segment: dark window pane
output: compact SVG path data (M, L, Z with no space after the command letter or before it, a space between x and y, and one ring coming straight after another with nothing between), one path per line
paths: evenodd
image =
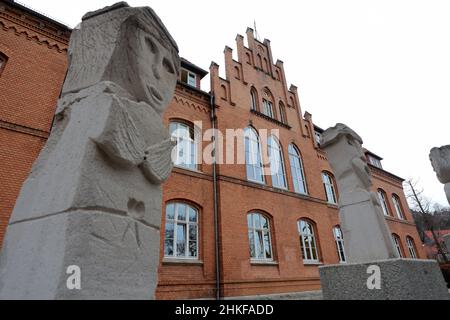
M183 221L187 220L186 219L186 206L184 205L177 205L177 219Z
M189 257L197 257L197 242L193 241L189 241Z
M164 254L167 256L173 256L173 240L170 239L166 239L164 243Z
M195 225L190 225L189 228L189 240L196 241L197 241L197 226Z
M189 213L189 221L192 222L197 222L197 214L196 210L192 209L194 208L189 207L188 209Z
M250 256L253 258L257 257L256 256L255 244L254 239L254 235L253 231L249 231L248 233L249 237L250 251Z

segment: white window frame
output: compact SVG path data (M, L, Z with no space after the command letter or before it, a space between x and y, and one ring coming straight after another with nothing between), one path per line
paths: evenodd
M186 82L183 82L190 86L193 87L197 88L197 75L194 73L186 69L182 68L182 72L185 71L187 76L186 77ZM194 82L192 83L191 84L191 79Z
M255 182L261 184L265 184L264 172L264 168L262 162L262 154L260 140L258 135L252 127L248 127L245 129L244 138L245 155L246 163L246 173L248 181ZM258 178L257 174L259 169L261 173Z
M407 236L406 239L406 241L409 253L412 259L417 259L417 253L415 247L414 240L409 236Z
M343 234L341 229L339 226L335 226L334 228L333 226L333 233L336 245L336 247L340 263L346 263L346 257L344 243Z
M322 134L316 131L314 131L315 139L315 140L318 146L319 145L320 145L321 140L322 136Z
M285 168L283 154L281 146L279 143L277 138L271 135L268 140L268 154L270 163L270 167L272 180L272 185L277 188L287 189L287 184Z
M389 211L389 209L387 203L386 194L385 192L381 190L377 190L378 195L383 212L384 215L386 216L390 216Z
M257 109L258 103L257 99L258 101L256 90L252 88L250 92L251 94L251 110L252 110L256 111Z
M369 161L371 164L381 169L382 169L381 161L378 159L370 155L368 155Z
M249 242L250 256L251 260L258 261L274 261L274 254L272 244L270 224L270 219L265 215L261 213L257 212L251 212L247 214L247 221ZM257 252L256 239L262 239L262 243L263 256L260 256L260 252ZM268 235L270 257L267 256L267 245L265 239L265 235ZM267 221L267 228L264 227L262 223L262 218ZM260 222L259 226L256 225L256 217L257 215ZM253 248L252 247L252 242L250 236L251 234L253 238ZM252 248L255 255L252 257ZM261 235L261 238L258 237Z
M273 107L273 103L270 101L266 99L263 99L263 114L271 118L274 118Z
M302 254L302 258L304 263L320 263L319 256L319 250L317 244L315 233L314 225L307 220L301 219L297 223L300 240ZM311 233L305 234L302 231L302 223L310 225ZM306 246L306 237L308 239L309 247ZM310 245L313 244L315 251L315 258L314 256L313 247ZM312 258L308 258L308 253L309 255Z
M324 187L327 199L327 202L331 204L337 204L337 200L336 191L334 184L333 178L330 174L326 172L322 172L322 180Z
M404 220L405 220L405 216L402 209L400 202L400 198L396 195L392 195L392 201L393 201L396 212L397 215L399 219Z
M400 238L400 237L394 234L392 234L392 240L396 248L400 258L404 258L403 255L403 253L401 249Z
M294 187L294 191L301 194L308 194L307 186L304 172L302 160L301 155L297 148L293 144L289 144L288 151L290 163L293 182ZM303 186L303 191L302 191L300 186Z
M197 162L198 152L196 128L193 126L182 122L176 121L171 121L169 127L171 136L173 140L177 141L177 145L174 147L175 157L174 166L181 168L198 171L198 164ZM180 148L184 148L186 154L180 157ZM191 130L193 133L194 139L191 138Z
M180 202L171 202L166 205L166 219L165 224L164 247L164 257L174 259L180 259L199 260L199 214L198 210L194 207L186 203ZM181 226L185 225L184 256L178 254L177 246L178 236L178 226L182 225ZM169 224L173 225L172 253L172 255L166 253L166 231ZM190 256L189 253L190 242L194 242L189 238L191 226L195 228L196 235L195 244L195 250L196 256ZM184 208L185 212L185 220L178 220L178 208L180 207ZM169 220L168 215L168 210L169 206L173 206L174 214L174 218ZM195 214L195 222L190 221L189 208L193 210Z

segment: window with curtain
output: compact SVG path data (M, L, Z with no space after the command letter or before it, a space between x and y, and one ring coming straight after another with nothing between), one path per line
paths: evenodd
M250 256L252 259L263 260L273 260L273 258L270 229L270 223L269 218L262 214L257 212L254 212L247 214L248 233L250 248Z
M290 144L288 150L293 182L295 192L303 194L307 194L306 182L305 179L302 161L300 153L294 144Z
M329 173L325 172L322 172L322 179L326 196L328 202L332 204L336 204L337 203L337 199L335 189L334 182L332 177Z
M339 257L339 261L342 263L345 263L346 261L345 251L344 246L344 241L342 231L340 227L338 226L337 226L333 228L333 232L336 245L337 251Z
M377 193L378 195L383 212L383 213L385 216L389 216L390 215L389 208L387 203L387 199L386 194L382 189L378 189Z
M256 111L258 108L258 101L256 89L252 88L250 94L251 92L251 110L252 110Z
M409 236L407 236L406 239L408 250L411 258L416 259L417 259L417 254L416 252L414 240Z
M392 195L392 199L396 213L399 219L405 220L405 218L400 201L400 199L396 194Z
M175 154L174 165L177 166L195 170L197 170L197 144L195 138L195 131L193 126L184 123L178 122L171 122L169 127L170 133L173 139L177 141L177 144L175 148Z
M276 187L285 189L287 188L285 171L283 155L282 150L277 138L271 135L268 140L268 154L270 163L270 167L272 179L272 185Z
M262 161L260 141L258 136L254 129L250 127L247 127L244 134L245 144L246 165L247 179L250 181L261 183L264 183L264 177Z
M178 258L187 258L194 259L198 258L198 210L195 208L185 203L179 202L166 204L166 219L165 226L164 253L165 257Z
M319 262L319 258L317 246L315 233L314 226L311 222L301 219L303 220L298 221L298 228L300 240L300 244L302 253L302 257L305 262Z
M399 253L399 257L402 258L403 258L403 253L401 247L401 242L399 236L395 234L392 234L392 238L397 251Z

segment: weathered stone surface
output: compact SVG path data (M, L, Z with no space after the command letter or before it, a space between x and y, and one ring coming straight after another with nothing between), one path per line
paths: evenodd
M377 196L370 190L372 183L370 173L362 147L362 139L351 129L343 124L337 124L336 126L328 129L322 135L321 147L326 151L329 162L333 170L339 191L339 212L341 227L345 241L344 243L346 255L348 262L364 262L376 260L381 260L398 257Z
M177 46L159 19L150 8L131 8L123 2L110 7L87 14L72 36L69 49L70 61L68 73L57 109L52 133L23 187L10 220L0 261L0 298L77 299L152 299L157 281L157 268L159 257L159 228L161 221L162 194L160 185L169 175L172 169L171 150L173 146L168 130L163 126L162 113L172 98L176 83L180 65ZM82 290L69 290L66 286L68 265L76 265L81 268Z
M319 269L321 280L323 299L336 300L449 300L449 294L447 289L441 272L436 261L432 260L400 259L388 259L390 260L375 261L364 263L321 266ZM368 273L368 267L374 265L378 266L380 269L381 280L380 289L369 289L366 282L372 273Z
M448 202L450 203L450 145L446 145L439 148L431 148L429 157L433 168L436 173L438 180L445 185L444 188Z

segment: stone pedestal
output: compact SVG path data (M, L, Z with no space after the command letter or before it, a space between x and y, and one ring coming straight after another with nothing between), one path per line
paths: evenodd
M402 259L389 259L363 263L354 263L335 265L323 266L319 268L323 295L325 300L449 300L450 296L446 287L442 274L436 261L432 260ZM367 283L369 278L378 276L369 266L379 266L380 286L378 290L377 288L369 289ZM372 283L372 278L368 281Z

